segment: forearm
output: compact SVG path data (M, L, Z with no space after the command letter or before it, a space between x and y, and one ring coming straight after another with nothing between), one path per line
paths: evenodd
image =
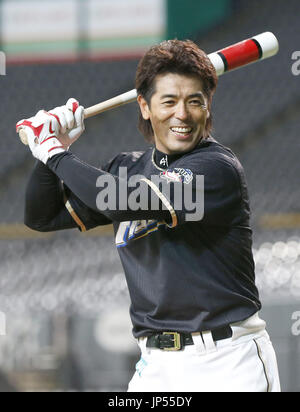
M65 184L83 203L96 212L100 212L110 220L115 221L139 220L144 219L170 220L170 214L158 198L157 201L158 206L155 210L151 210L150 202L148 208L136 210L131 210L130 207L125 208L119 190L122 185L127 187L127 200L133 188L127 186L127 181L84 163L68 152L54 156L54 157L48 160L47 165ZM103 188L99 187L97 183L100 177L107 177L108 175L111 177L113 185L112 190L116 190L116 201L114 207L103 210L99 210L97 203L97 197ZM148 192L148 199L150 200L152 195L150 187L145 183L141 182L145 187Z
M27 226L35 230L42 231L52 231L77 227L71 216L69 214L64 205L63 192L61 183L58 177L46 166L42 162L38 161L35 166L28 183L26 191L25 202L25 212L24 221Z

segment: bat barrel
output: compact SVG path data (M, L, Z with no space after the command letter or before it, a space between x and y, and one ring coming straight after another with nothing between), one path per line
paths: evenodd
M261 60L271 57L277 53L279 49L278 41L274 34L270 32L265 32L245 40L210 54L208 56L215 68L218 76L222 75L224 73L255 62Z

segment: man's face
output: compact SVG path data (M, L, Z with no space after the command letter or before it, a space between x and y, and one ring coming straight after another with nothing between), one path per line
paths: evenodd
M155 91L151 98L150 106L141 95L138 99L143 118L146 120L150 120L154 133L155 144L157 149L167 154L173 154L184 153L192 150L197 145L204 133L206 121L209 116L207 109L207 99L204 94L201 80L195 76L183 75L169 73L156 76L155 87Z

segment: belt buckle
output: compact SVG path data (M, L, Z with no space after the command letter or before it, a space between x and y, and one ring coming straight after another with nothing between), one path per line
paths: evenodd
M177 332L163 332L163 335L173 335L173 337L174 347L168 348L163 348L163 350L168 351L177 351L181 349L181 347L180 334Z

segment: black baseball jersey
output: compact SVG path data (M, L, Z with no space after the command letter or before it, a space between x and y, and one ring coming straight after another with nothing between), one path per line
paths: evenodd
M26 216L27 224L40 230L57 230L76 226L84 230L100 225L113 223L116 243L124 270L131 300L130 313L135 337L145 336L157 331L195 332L214 329L235 322L243 320L257 312L261 307L255 281L254 264L252 254L252 233L249 225L250 211L246 183L242 167L234 154L212 138L208 138L195 147L193 151L180 155L168 156L151 147L144 152L121 153L100 170L84 163L68 152L54 156L45 166L39 163L28 186ZM32 223L38 217L32 211L37 190L51 190L54 198L60 199L42 222ZM99 211L99 195L108 194L107 188L99 183L99 178L112 178L115 194L113 207ZM70 211L65 209L58 183L59 178L64 181ZM137 211L127 206L131 197L140 207ZM128 181L138 175L138 185L128 187ZM42 188L38 180L48 181ZM128 202L124 206L124 195Z

